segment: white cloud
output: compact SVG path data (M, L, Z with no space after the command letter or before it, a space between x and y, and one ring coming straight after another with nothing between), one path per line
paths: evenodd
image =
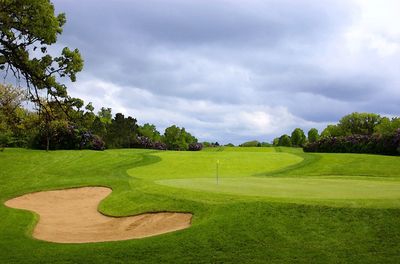
M382 1L376 0L356 0L359 6L359 17L349 29L347 33L347 44L350 50L354 53L364 54L364 49L370 49L382 57L386 57L395 55L399 55L400 49L400 30L399 26L400 22L399 9L400 11L400 2L397 0L386 0Z
M142 124L149 122L155 124L161 132L168 126L175 124L185 128L202 140L219 141L223 143L230 141L234 143L240 143L246 140L258 139L270 141L275 135L286 133L301 124L306 127L319 126L319 123L309 122L293 115L284 106L271 107L263 105L218 103L203 100L189 99L153 94L148 91L136 87L120 86L95 78L72 84L70 93L74 96L78 95L87 102L91 101L98 111L102 106L113 108L113 113L121 112L126 115L133 115ZM121 97L122 91L129 91L129 99L127 100Z

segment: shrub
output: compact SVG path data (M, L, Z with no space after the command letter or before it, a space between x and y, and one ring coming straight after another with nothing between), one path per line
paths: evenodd
M95 150L102 151L105 149L105 143L102 139L102 138L96 135L93 135L91 142L91 149Z
M189 145L189 149L187 150L192 151L198 151L202 150L203 146L201 143L192 143L190 144Z
M259 141L255 140L251 141L245 142L239 145L241 147L260 147L261 145L261 143Z
M400 155L400 129L393 134L389 135L382 135L378 134L370 135L355 135L335 137L328 137L322 138L315 142L311 142L307 144L303 148L305 152L321 152L344 153L368 153L373 154L396 155Z
M167 145L165 143L158 141L154 142L149 138L145 136L138 136L137 139L137 143L136 147L150 149L165 150L167 149Z
M154 143L153 148L153 149L162 150L167 150L167 145L165 143L157 141L157 142Z

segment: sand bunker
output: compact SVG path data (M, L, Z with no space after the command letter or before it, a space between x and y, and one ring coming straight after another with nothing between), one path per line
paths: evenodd
M32 193L21 196L7 201L5 205L9 207L33 211L40 215L40 219L33 232L33 236L37 239L61 243L80 243L123 240L147 237L183 229L188 228L191 223L192 214L188 213L177 213L171 212L149 213L134 216L122 217L109 217L99 213L97 209L99 202L111 193L111 189L103 187L84 187L79 188Z

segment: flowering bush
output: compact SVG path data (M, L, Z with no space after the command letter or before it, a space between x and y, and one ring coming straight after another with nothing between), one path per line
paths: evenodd
M91 140L91 149L96 150L103 151L105 148L105 143L102 139L102 138L96 135L93 135L93 136Z
M396 155L400 155L400 129L391 135L382 135L378 134L370 135L355 135L336 137L325 137L315 142L306 144L303 148L305 152L321 152L344 153L368 153L373 154Z
M202 150L203 146L203 144L199 143L192 143L190 144L189 145L189 146L188 150L191 151L198 151Z
M141 148L152 149L162 150L166 150L167 148L166 144L158 141L154 142L150 139L148 137L142 136L138 136L136 142L137 140L137 147Z
M161 142L155 142L153 145L153 149L162 150L167 150L167 145L165 143Z

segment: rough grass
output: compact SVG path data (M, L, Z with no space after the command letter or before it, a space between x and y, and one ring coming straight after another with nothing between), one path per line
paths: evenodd
M341 168L340 163L349 160L345 155L342 160L314 156L290 149L291 153L285 153L286 149L277 149L284 153L244 151L242 147L239 154L234 149L214 151L195 154L184 152L157 152L142 150L113 150L101 152L85 151L66 151L48 152L13 149L6 149L0 156L0 263L400 263L400 209L335 207L320 204L308 205L251 195L243 195L175 188L157 184L153 181L204 178L212 181L215 158L221 159L221 167L228 161L235 161L231 168L221 175L223 181L228 177L234 181L249 179L291 178L312 179L328 176L336 180L338 175L350 175L351 180L357 180L361 173L386 182L393 181L396 185L400 163L398 158L380 156L354 155L354 163L345 162ZM114 192L100 204L100 210L107 215L128 215L148 211L169 210L194 212L193 226L186 230L144 239L113 242L82 244L56 244L33 239L30 235L37 217L30 212L6 208L3 204L7 199L27 192L90 185L109 186ZM367 168L362 166L363 161L378 165ZM209 161L214 165L209 165L201 163Z

